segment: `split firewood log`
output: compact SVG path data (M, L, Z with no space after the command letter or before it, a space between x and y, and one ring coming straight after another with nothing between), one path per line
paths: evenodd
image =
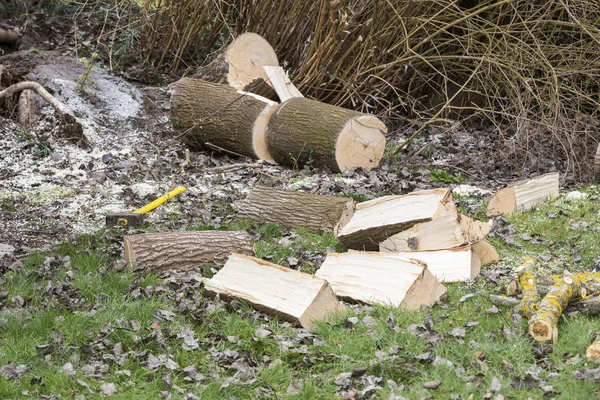
M297 323L306 328L311 328L316 321L324 319L336 313L342 312L345 308L338 300L328 282L315 276L279 266L253 257L237 254L232 254L222 269L210 279L204 282L204 292L210 295L219 295L226 298L234 298L244 300L259 310L291 322Z
M274 110L276 103L252 93L243 92L227 86L189 78L183 78L175 83L171 97L171 109L173 125L178 133L178 138L192 148L210 150L230 153L236 155L269 160L273 159L267 150L266 137L266 127L269 117Z
M236 206L238 212L237 217L241 219L247 219L262 222L276 223L286 228L292 228L305 227L314 231L332 231L341 220L352 214L355 203L352 199L343 197L326 196L275 188L256 186L245 200L238 202Z
M445 250L417 251L397 252L381 252L385 255L399 259L410 260L416 259L426 264L429 271L441 282L458 282L471 280L477 276L480 272L481 263L477 255L473 250L471 245Z
M325 166L335 172L342 172L358 168L369 170L379 165L385 149L387 126L376 117L309 99L294 97L279 105L270 118L267 128L267 141L268 151L276 162L298 168L308 165L315 166Z
M488 205L488 213L493 215L508 214L517 211L525 211L530 209L541 202L545 202L559 195L559 173L549 173L535 178L519 182L501 190L493 196Z
M496 249L487 239L484 239L472 245L472 247L480 261L482 266L494 264L499 261L500 257Z
M379 249L379 244L391 236L407 229L418 223L426 222L450 213L456 214L456 209L451 192L447 189L434 189L414 192L406 195L386 196L357 204L353 215L345 221L341 221L335 233L345 247L349 249L375 251Z
M448 213L432 220L427 222L417 224L406 230L391 236L380 244L380 251L385 252L412 251L418 250L423 251L449 249L479 242L484 239L491 229L491 223L478 221L457 212L458 213Z
M193 77L215 83L226 84L238 90L255 93L272 100L278 100L268 75L262 67L267 66L279 66L277 55L269 43L262 37L255 33L244 33L236 38L232 43L209 64L198 69Z
M158 272L166 270L179 270L200 269L204 264L224 263L233 252L250 255L254 255L252 241L248 233L240 231L188 231L186 232L166 232L132 235L124 236L124 259L133 270L143 269Z
M423 305L431 305L445 293L446 289L427 268L425 264L415 260L413 261L404 260L385 254L370 252L350 252L348 253L332 253L328 254L320 269L316 272L316 276L324 279L330 283L336 295L343 299L370 304L378 303L396 307L402 306L410 310L417 310Z

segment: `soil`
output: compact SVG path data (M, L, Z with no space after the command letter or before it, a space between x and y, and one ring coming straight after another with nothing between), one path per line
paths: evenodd
M103 228L106 213L132 211L177 186L184 185L187 191L149 214L146 219L152 230L183 229L204 224L218 226L234 217L233 203L244 196L258 183L324 194L359 196L365 199L391 194L400 194L436 186L457 186L452 176L463 176L468 183L493 191L516 180L545 172L566 170L566 161L547 151L536 151L537 158L518 159L513 138L504 138L494 126L467 127L458 123L447 129L436 128L428 129L397 156L385 158L380 167L369 172L358 171L341 174L306 167L300 171L269 164L240 168L237 164L257 162L204 151L190 151L190 163L186 163L186 147L175 139L169 116L169 85L151 86L117 77L100 60L91 71L78 59L73 41L67 39L73 31L68 19L56 19L37 12L32 18L28 30L18 46L2 47L0 88L24 80L37 81L74 113L83 124L88 146L82 147L62 135L58 118L52 108L39 98L40 119L34 126L25 130L16 123L16 97L0 104L0 244L12 246L17 254L26 254ZM414 123L405 123L391 128L387 143L390 151L417 129ZM432 182L431 171L444 170L451 176L445 182ZM84 38L92 36L93 27L80 26L78 36ZM89 75L88 84L77 86L83 75ZM572 176L563 176L564 183L572 182ZM228 172L219 167L233 165Z

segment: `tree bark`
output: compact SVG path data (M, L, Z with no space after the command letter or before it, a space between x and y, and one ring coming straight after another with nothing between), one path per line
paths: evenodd
M298 168L308 165L315 166L325 166L336 172L351 170L358 167L368 170L379 165L385 149L385 138L383 134L387 131L385 125L375 117L312 100L304 98L293 98L278 106L270 118L267 130L267 140L268 150L276 162Z
M270 159L262 148L266 148L265 137L266 122L275 103L256 95L238 91L230 87L194 79L184 78L176 82L171 99L171 109L174 128L179 132L178 138L192 148L227 152L235 155L255 158Z
M198 269L205 264L224 263L229 255L235 252L249 255L253 255L253 245L250 237L246 232L236 231L191 231L189 232L171 232L130 235L124 237L124 258L133 270L143 269L153 271Z
M280 189L258 186L253 189L248 198L238 203L238 218L264 222L276 223L286 228L292 228L305 227L314 231L332 231L343 217L352 213L355 202L350 198L319 195Z

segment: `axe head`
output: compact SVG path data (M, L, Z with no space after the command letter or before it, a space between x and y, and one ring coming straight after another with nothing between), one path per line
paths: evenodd
M127 227L138 227L143 225L144 219L144 215L140 213L118 213L114 214L106 214L106 227L120 226Z

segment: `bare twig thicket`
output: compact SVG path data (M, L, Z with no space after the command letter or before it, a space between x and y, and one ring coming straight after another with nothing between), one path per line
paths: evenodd
M100 0L108 4L135 4L136 18L129 15L120 32L129 32L140 45L145 62L154 68L177 73L211 60L212 53L228 44L236 34L249 31L261 34L273 45L295 84L308 97L389 118L392 122L406 116L429 119L428 125L454 120L481 119L497 124L498 132L513 141L522 155L538 145L568 159L571 170L581 177L582 168L595 149L594 120L599 111L600 37L600 8L595 0L334 0L116 0L112 2ZM118 32L110 31L111 40L118 40Z

